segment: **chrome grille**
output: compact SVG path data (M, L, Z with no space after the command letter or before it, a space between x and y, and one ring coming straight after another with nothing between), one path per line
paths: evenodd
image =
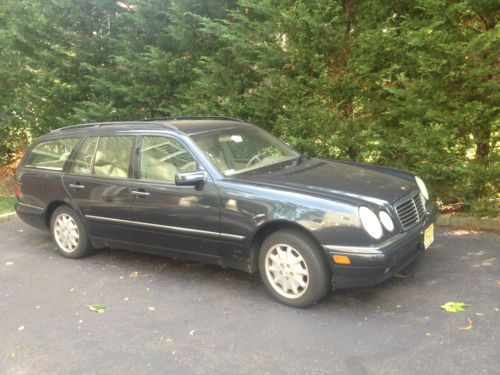
M395 205L395 209L403 229L407 230L419 223L424 218L425 214L424 200L420 193L414 193L407 197L400 202Z

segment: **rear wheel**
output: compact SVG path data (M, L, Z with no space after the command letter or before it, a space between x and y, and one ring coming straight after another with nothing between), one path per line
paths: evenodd
M59 254L69 258L80 258L89 255L93 250L88 239L86 229L83 223L75 211L69 207L64 205L57 208L53 213L51 219L51 232L53 239L57 246L56 248Z
M264 283L272 295L281 302L290 306L299 307L306 307L319 301L327 294L330 288L330 273L325 261L315 243L305 235L293 230L283 230L274 233L265 239L261 247L259 255L259 270Z

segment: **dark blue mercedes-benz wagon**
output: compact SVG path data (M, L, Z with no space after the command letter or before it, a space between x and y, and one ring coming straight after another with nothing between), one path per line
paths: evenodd
M17 214L27 223L44 230L49 229L61 255L72 258L85 257L95 249L107 247L141 251L218 264L250 272L259 272L266 287L275 298L286 304L299 307L311 305L325 296L330 289L375 285L387 279L405 267L434 241L434 223L437 211L422 180L410 173L378 166L304 157L281 141L257 127L235 119L220 117L182 117L142 121L84 124L61 128L39 138L28 150L17 171Z

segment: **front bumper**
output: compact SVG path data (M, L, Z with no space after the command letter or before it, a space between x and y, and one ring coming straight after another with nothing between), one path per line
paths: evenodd
M332 289L338 289L356 287L372 286L380 283L388 279L406 267L424 250L423 237L424 230L436 221L438 213L437 207L432 204L426 218L417 226L406 232L397 234L388 240L377 246L371 247L355 247L328 245L324 245L323 248L328 255L332 272ZM347 255L351 261L351 265L340 265L333 262L332 255Z

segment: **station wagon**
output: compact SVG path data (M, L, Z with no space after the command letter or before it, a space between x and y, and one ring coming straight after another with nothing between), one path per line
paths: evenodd
M258 127L236 119L221 117L179 117L138 121L83 124L57 129L35 141L28 150L19 167L16 176L17 213L26 223L50 232L61 255L71 258L83 257L100 248L113 248L145 252L230 267L252 273L259 272L266 287L278 301L301 308L318 302L332 289L375 285L389 278L404 268L432 243L437 212L423 181L411 173L373 165L305 157L278 139Z

